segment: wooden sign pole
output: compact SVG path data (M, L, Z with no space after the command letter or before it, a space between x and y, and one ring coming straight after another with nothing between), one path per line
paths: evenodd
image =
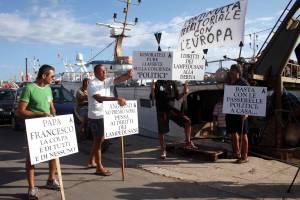
M122 181L126 180L125 179L125 177L124 170L125 172L124 165L125 165L124 162L124 141L123 137L124 136L120 137L121 145L121 165L122 177Z
M58 177L60 186L61 198L61 200L65 200L64 188L62 178L62 176L60 162L59 158L56 158L55 160L56 164Z

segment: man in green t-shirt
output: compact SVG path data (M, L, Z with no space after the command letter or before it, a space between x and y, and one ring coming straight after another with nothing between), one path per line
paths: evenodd
M19 114L25 118L33 118L54 116L56 112L53 103L53 99L51 89L49 86L54 80L54 75L55 71L54 67L47 65L42 65L39 70L36 80L34 83L27 84L22 93L19 101L18 110ZM26 173L29 186L28 193L29 200L30 199L38 200L38 189L35 185L34 169L34 165L31 165L30 161L29 150L26 157ZM59 190L60 188L59 183L55 180L56 166L55 160L49 160L49 176L47 181L46 188L51 189Z

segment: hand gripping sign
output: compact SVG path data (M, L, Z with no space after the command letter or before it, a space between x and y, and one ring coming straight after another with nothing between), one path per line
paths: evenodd
M60 186L61 199L65 200L64 188L63 183L59 158L65 156L79 152L78 151L77 141L74 122L73 115L69 114L70 115L62 115L54 117L48 117L29 119L25 119L27 137L30 156L30 160L32 165L42 162L55 159L56 165Z
M104 138L107 139L124 136L135 134L137 134L139 130L138 129L138 124L137 105L137 101L126 101L126 105L125 106L121 106L115 101L104 101L103 103L104 117Z

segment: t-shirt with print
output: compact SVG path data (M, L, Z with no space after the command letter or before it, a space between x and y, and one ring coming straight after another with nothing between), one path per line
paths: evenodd
M111 96L111 93L110 88L113 84L113 78L108 78L103 81L101 81L97 78L95 78L89 83L88 87L87 92L88 90L88 118L93 119L99 119L103 118L103 104L98 102L93 96L97 94L101 95L102 96Z
M50 89L49 85L42 87L39 86L35 83L29 83L31 84L27 84L23 90L21 95L20 100L28 103L28 110L32 111L33 112L43 112L51 114L50 113L50 103L53 99L51 88Z

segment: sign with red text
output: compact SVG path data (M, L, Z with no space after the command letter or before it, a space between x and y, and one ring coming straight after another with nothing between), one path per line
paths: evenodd
M137 103L136 99L131 101L126 101L126 105L122 106L119 105L117 101L103 101L104 121L104 138L107 139L119 137L136 134L139 132L138 125Z
M27 137L29 150L30 154L30 160L32 165L42 162L65 156L76 153L78 152L78 148L75 127L72 113L68 115L62 115L54 117L47 117L28 119L25 120Z
M247 7L247 0L242 0L235 2L215 9L205 12L186 20L181 30L180 35L178 48L180 51L197 52L202 52L203 49L207 49L225 46L230 45L234 45L238 47L240 42L244 40L244 30L245 18Z
M267 91L267 87L257 87L247 86L225 85L224 89L223 112L223 113L230 114L242 115L257 116L265 116L266 114L266 109Z

